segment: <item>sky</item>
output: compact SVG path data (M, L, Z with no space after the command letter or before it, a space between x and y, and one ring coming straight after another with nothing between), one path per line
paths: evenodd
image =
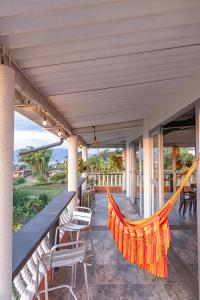
M59 137L57 137L40 126L33 122L27 118L16 112L15 113L15 120L14 141L14 150L25 148L28 146L31 146L36 147L52 143L59 141ZM65 141L60 147L65 148L63 147L67 147L67 143Z
M60 140L59 137L56 136L35 123L22 115L16 112L15 111L15 116L14 137L14 151L17 150L25 148L28 146L37 147L57 142ZM66 148L68 147L67 142L66 140L62 145L58 146L58 148ZM97 150L95 149L90 149L89 151L89 155L96 154L97 154Z
M37 147L57 142L61 139L60 138L51 133L27 118L15 111L14 137L14 151L17 150L25 148L28 146ZM88 154L89 152L89 155L97 154L97 150L95 149L89 149ZM60 146L57 147L59 148L68 148L67 141L63 141L65 142ZM103 148L99 151L103 151L104 149Z

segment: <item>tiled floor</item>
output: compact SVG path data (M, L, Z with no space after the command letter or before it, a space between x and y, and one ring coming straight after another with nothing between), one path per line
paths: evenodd
M158 279L143 271L136 266L125 261L117 249L110 233L107 228L107 207L106 194L101 193L96 195L96 202L95 215L93 221L93 236L95 245L96 257L96 265L93 267L88 267L90 296L91 300L171 300L197 300L198 296L197 291L197 246L195 224L195 217L191 216L187 216L184 218L177 213L177 209L175 209L170 217L170 223L176 225L172 231L172 245L169 254L169 278L164 280ZM139 218L133 205L126 199L124 194L115 194L116 199L123 212L131 219L137 219ZM77 287L75 291L78 299L85 300L85 291L83 275L83 271L80 266L78 270ZM55 282L65 282L71 271L66 269L57 271L55 277ZM50 300L64 300L69 299L69 294L65 290L58 292L51 293ZM87 240L85 233L81 238ZM185 225L183 231L180 225Z

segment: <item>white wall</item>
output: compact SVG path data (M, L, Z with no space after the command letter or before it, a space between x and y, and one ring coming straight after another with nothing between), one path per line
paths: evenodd
M194 74L190 79L185 81L184 84L178 87L176 92L165 97L161 98L160 105L153 109L145 119L144 122L143 131L146 132L151 129L166 121L170 118L195 101L200 98L200 71L199 71L194 73Z

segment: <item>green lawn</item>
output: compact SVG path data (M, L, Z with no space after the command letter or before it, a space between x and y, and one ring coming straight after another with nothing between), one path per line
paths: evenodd
M33 184L33 185L28 184L24 185L23 183L23 186L18 186L17 190L22 190L28 192L30 197L34 197L34 196L38 197L39 195L44 193L48 196L49 200L51 200L64 190L67 186L66 184L49 184L43 185Z

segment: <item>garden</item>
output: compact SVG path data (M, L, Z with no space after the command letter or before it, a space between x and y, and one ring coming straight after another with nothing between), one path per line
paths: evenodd
M13 227L14 231L19 230L26 222L32 218L42 209L55 197L65 189L67 188L67 181L68 161L66 160L62 163L58 163L56 172L52 177L47 176L52 169L49 165L52 152L48 149L20 156L20 162L31 168L33 172L32 178L15 178L13 181ZM85 162L81 159L79 159L78 166L78 170L79 176L86 171L90 173L100 171L104 173L114 171L123 171L123 165L121 151L117 150L112 152L108 150L103 150L100 155L93 155L89 157L87 162Z

